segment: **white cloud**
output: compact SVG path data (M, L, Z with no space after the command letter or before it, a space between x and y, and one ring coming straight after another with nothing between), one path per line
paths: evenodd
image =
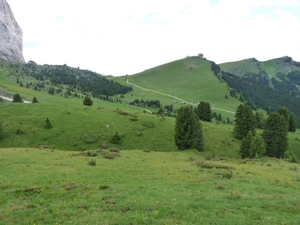
M24 32L24 47L23 52L26 60L33 60L40 64L67 64L71 66L89 69L100 73L118 75L135 73L174 60L202 52L205 57L218 63L253 57L263 60L289 55L300 62L299 39L300 15L296 10L300 8L298 0L243 0L220 0L215 4L211 4L209 0L167 0L161 1L155 0L149 1L127 0L129 1L115 0L108 1L100 0L88 0L83 2L78 0L7 0Z

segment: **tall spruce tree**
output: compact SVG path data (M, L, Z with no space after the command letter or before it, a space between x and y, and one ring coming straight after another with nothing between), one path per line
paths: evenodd
M210 103L201 101L198 105L197 110L197 114L200 120L204 121L211 122L212 118L212 114L211 110Z
M250 150L252 139L252 133L250 132L248 132L247 136L243 138L241 143L240 150L240 154L242 159L249 158L250 156Z
M295 116L293 115L295 114L290 114L289 117L289 131L291 132L295 132L297 128L297 120Z
M288 123L286 122L286 118L278 113L271 113L267 119L266 122L264 130L262 135L266 145L266 154L269 156L280 158L284 156L285 151L287 150L288 142L287 136L288 132Z
M257 134L252 138L252 139L250 147L250 158L261 157L266 153L265 143L261 135Z
M289 118L289 113L287 108L285 107L281 107L277 110L277 114L278 113L281 115L283 115L287 122L288 124Z
M202 126L197 116L194 112L193 109L189 106L182 106L182 107L178 109L178 111L175 124L175 143L178 148L178 149L183 150L193 148L197 149L199 151L203 151L204 149L204 140L202 130Z
M234 134L235 138L239 139L239 140L243 139L250 131L253 134L255 134L255 130L256 124L254 115L252 110L248 105L240 104L237 109L236 113L235 114L235 119Z

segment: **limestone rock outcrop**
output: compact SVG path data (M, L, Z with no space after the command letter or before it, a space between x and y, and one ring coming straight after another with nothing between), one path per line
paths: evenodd
M23 45L23 34L22 30L18 24L9 5L6 1L7 0L0 0L0 58L8 61L21 62L25 62L22 51Z

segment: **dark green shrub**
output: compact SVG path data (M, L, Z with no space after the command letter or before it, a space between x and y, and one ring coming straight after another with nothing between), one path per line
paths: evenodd
M19 129L16 131L17 136L18 135L21 135L26 134L26 133Z
M116 155L113 153L107 152L103 152L105 153L102 153L103 158L110 159L114 159Z
M241 196L239 192L232 192L226 197L229 199L233 200L237 200L241 198Z
M228 170L222 174L223 179L224 178L231 179L233 176L233 174L231 170Z
M98 136L100 135L94 134L87 134L82 136L82 141L85 143L93 143L97 142L100 137Z
M95 166L96 166L96 160L95 159L91 159L88 163L88 165Z
M112 144L119 144L121 141L121 136L117 134L119 133L117 131L114 136L113 134L113 136L110 141Z
M93 104L93 103L90 97L86 96L85 97L85 98L83 102L84 105L88 106L92 106Z
M99 185L99 190L105 190L110 188L110 186L106 185L101 185L100 187Z
M48 129L52 128L51 122L50 121L48 117L47 118L45 122L46 122L45 128Z
M152 121L144 121L141 123L144 127L149 128L155 128L156 126L156 124Z
M13 101L11 102L18 103L23 103L23 101L20 95L21 94L15 94L13 97Z
M129 113L125 112L120 110L120 111L117 112L121 115L129 115Z
M97 151L86 151L85 154L85 156L92 157L96 157L98 155Z
M38 103L38 101L36 97L33 97L32 103Z
M112 148L108 151L112 152L119 153L119 150L116 148Z

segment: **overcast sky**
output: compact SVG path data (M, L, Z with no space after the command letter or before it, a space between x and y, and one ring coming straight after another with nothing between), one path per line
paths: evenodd
M83 69L88 69L106 75L111 74L115 76L137 73L162 64L201 53L208 59L220 63L254 57L261 61L290 55L295 61L300 61L300 0L125 0L6 0L10 5L16 19L23 30L23 54L26 61L32 60L39 64L65 64Z

